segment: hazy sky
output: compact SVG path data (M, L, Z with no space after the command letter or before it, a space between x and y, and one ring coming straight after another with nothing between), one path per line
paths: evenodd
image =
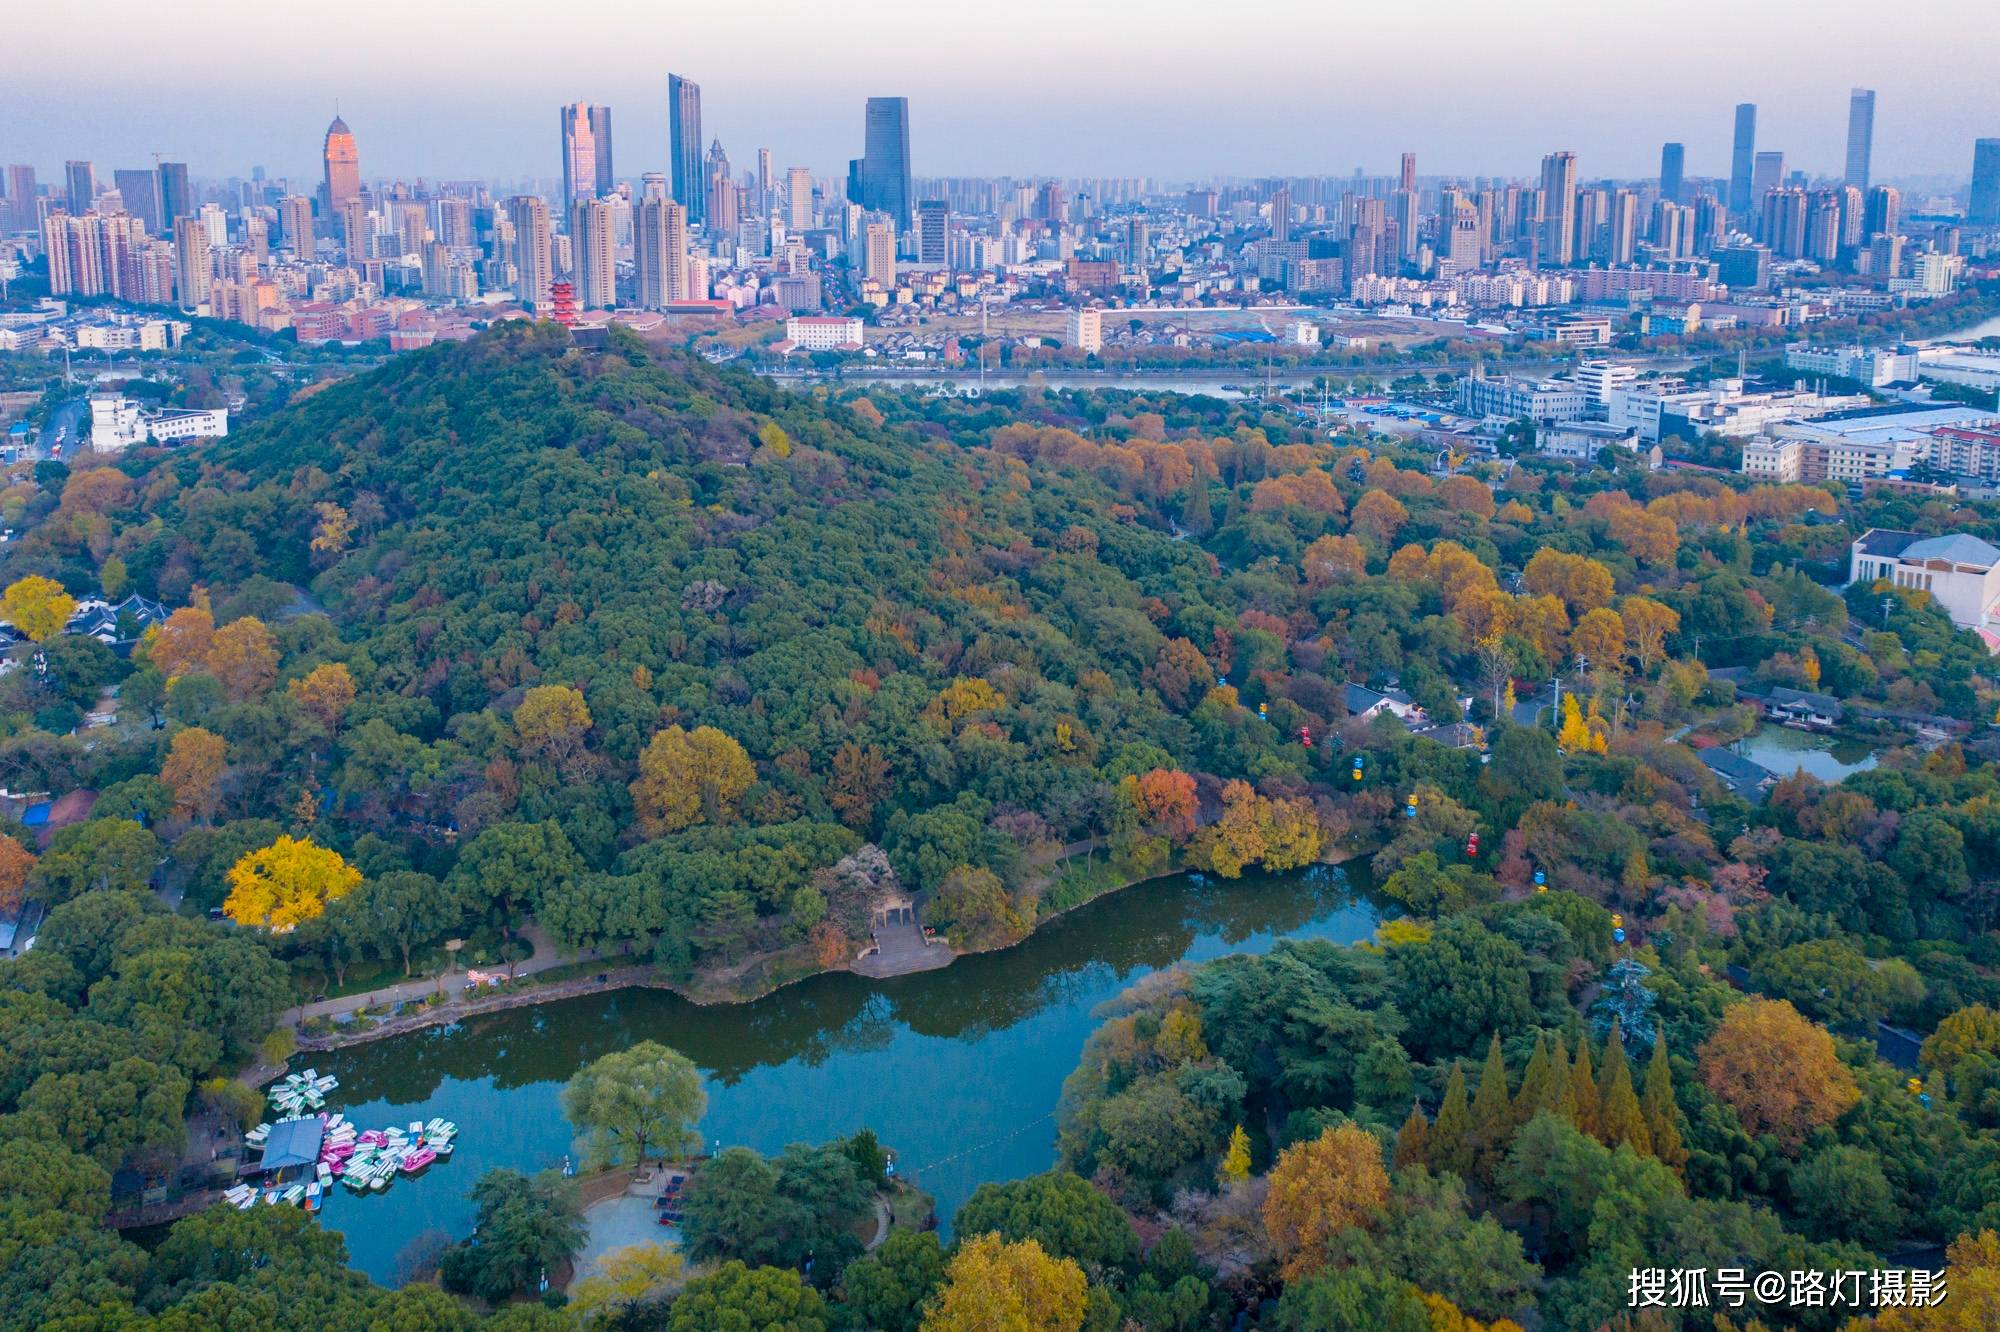
M864 96L909 96L916 174L1143 174L1159 176L1391 173L1401 150L1416 151L1421 173L1532 175L1546 150L1576 150L1583 176L1655 174L1661 140L1684 141L1690 175L1726 175L1733 103L1759 103L1759 147L1786 150L1788 168L1840 169L1850 85L1877 88L1874 175L1969 174L1974 137L2000 135L2000 6L1978 0L1683 0L1670 6L1552 0L1200 0L1032 0L958 5L946 0L481 0L158 0L60 0L9 5L0 34L0 162L32 161L48 179L72 156L109 168L183 159L199 177L245 174L250 166L316 178L320 139L336 102L356 133L367 178L555 175L557 105L578 99L612 106L620 176L665 167L669 69L703 84L705 127L742 167L767 145L777 162L834 175L860 150Z

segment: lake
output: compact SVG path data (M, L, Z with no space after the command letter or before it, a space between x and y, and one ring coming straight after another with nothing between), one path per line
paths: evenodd
M1825 783L1837 782L1850 774L1876 766L1877 760L1871 747L1862 742L1837 740L1832 737L1763 723L1756 732L1736 746L1746 757L1784 778L1802 769Z
M383 1283L392 1280L398 1252L417 1234L436 1227L463 1238L473 1219L466 1193L484 1170L498 1165L529 1171L560 1164L572 1143L559 1101L562 1083L585 1062L643 1039L659 1040L694 1059L706 1078L710 1106L701 1128L710 1146L745 1145L766 1153L871 1128L897 1156L898 1172L935 1195L945 1224L978 1184L1035 1174L1053 1164L1056 1103L1103 1003L1146 975L1179 963L1264 951L1287 937L1353 942L1370 937L1382 914L1356 890L1365 885L1366 865L1226 881L1176 876L1113 893L1051 922L1015 948L958 959L946 969L877 982L842 973L817 976L749 1004L701 1007L661 990L627 990L479 1016L459 1024L293 1060L341 1079L330 1105L366 1128L443 1116L460 1124L460 1140L452 1160L363 1197L336 1187L321 1214L324 1226L345 1234L353 1264Z

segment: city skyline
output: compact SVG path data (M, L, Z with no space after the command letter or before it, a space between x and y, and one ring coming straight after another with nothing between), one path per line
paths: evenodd
M155 151L205 176L306 174L313 144L337 106L366 146L370 179L545 179L560 175L547 135L548 107L581 101L618 109L621 179L670 168L667 68L703 86L705 131L741 162L768 146L780 162L836 178L861 147L853 108L872 95L908 97L915 175L1120 175L1192 180L1223 176L1393 174L1399 153L1414 150L1428 175L1531 177L1547 151L1575 152L1583 178L1651 176L1663 141L1684 143L1689 177L1728 176L1732 106L1756 103L1759 147L1784 150L1789 165L1830 179L1845 172L1851 88L1873 88L1872 179L1965 178L1973 140L2000 132L2000 97L1960 80L1941 86L1911 43L1876 46L1852 42L1842 18L1867 13L1856 3L1816 5L1810 23L1703 2L1690 6L1687 27L1713 21L1731 40L1703 51L1698 83L1681 68L1634 68L1620 23L1573 4L1539 0L1504 16L1448 3L1423 22L1381 15L1333 17L1292 3L1240 5L1231 18L1288 39L1250 45L1244 58L1212 70L1192 61L1186 29L1201 13L1176 4L1107 6L1086 16L1033 0L1020 27L1063 38L1028 53L1019 34L980 31L978 54L882 68L832 24L807 54L768 50L746 16L726 16L691 33L635 6L607 5L616 42L580 60L572 42L555 41L547 15L506 13L491 25L472 25L472 7L447 4L407 13L362 0L353 12L391 14L408 39L362 63L331 47L287 50L287 76L244 95L234 83L178 84L171 98L150 91L160 65L191 32L214 31L251 8L232 0L196 5L217 24L169 22L155 7L87 0L60 16L23 15L10 33L22 72L0 96L4 159L29 162L53 180L67 160L93 160L100 171L144 165ZM2000 51L1994 20L1965 5L1950 38L1959 59ZM92 86L112 93L82 98L66 74L76 22L95 16ZM1357 58L1365 37L1423 45L1423 74L1396 60ZM1112 61L1082 36L1124 14ZM893 0L880 11L885 29L914 5ZM1495 68L1521 69L1521 79L1496 79ZM780 0L771 13L812 12Z

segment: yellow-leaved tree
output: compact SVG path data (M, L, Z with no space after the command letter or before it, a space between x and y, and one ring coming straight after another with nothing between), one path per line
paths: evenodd
M1238 1123L1232 1132L1228 1147L1222 1159L1218 1172L1218 1180L1224 1187L1247 1180L1251 1167L1251 1154L1248 1136L1243 1126Z
M322 914L328 904L357 888L364 876L335 851L283 834L273 844L244 855L227 873L229 891L223 906L226 916L240 925L261 927L283 933Z
M984 1332L999 1328L1010 1332L1079 1332L1086 1309L1087 1281L1080 1267L1072 1259L1051 1257L1034 1238L1007 1244L997 1234L989 1233L964 1240L945 1271L945 1282L931 1303L922 1322L922 1332Z
M288 694L303 710L329 732L336 730L343 716L356 697L356 687L348 667L340 662L321 663L305 676L292 680L288 686Z
M1318 1138L1294 1144L1283 1151L1269 1173L1269 1190L1262 1210L1266 1229L1279 1255L1283 1277L1289 1282L1312 1275L1328 1262L1328 1241L1341 1230L1366 1224L1372 1210L1385 1203L1390 1185L1382 1161L1382 1145L1373 1135L1351 1123L1326 1129Z
M62 632L75 608L75 602L55 580L39 575L29 575L10 584L0 596L0 615L27 637L38 642L46 641Z
M702 822L724 822L734 815L734 807L755 781L755 769L739 742L714 727L703 726L689 732L676 725L656 734L639 758L639 778L630 785L640 828L649 836L678 831Z

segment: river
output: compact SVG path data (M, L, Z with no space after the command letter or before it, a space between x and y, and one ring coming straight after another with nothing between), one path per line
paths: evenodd
M1051 1166L1060 1086L1075 1065L1100 1005L1145 975L1175 964L1267 949L1286 937L1354 942L1371 936L1381 913L1356 891L1367 870L1357 867L1202 883L1180 875L1111 894L1051 922L1015 948L959 959L946 969L878 982L843 973L819 976L745 1005L700 1007L661 990L628 990L485 1015L459 1024L293 1060L340 1077L331 1105L366 1128L442 1116L458 1122L462 1139L452 1159L370 1196L335 1188L321 1214L324 1226L345 1234L353 1264L383 1283L393 1280L398 1252L416 1235L433 1227L463 1238L473 1219L466 1193L482 1172L497 1165L529 1171L559 1164L572 1145L559 1100L562 1084L582 1063L645 1038L686 1053L702 1069L710 1100L702 1131L711 1145L746 1145L765 1152L872 1128L897 1155L900 1172L934 1194L944 1223L980 1182L1018 1178Z

